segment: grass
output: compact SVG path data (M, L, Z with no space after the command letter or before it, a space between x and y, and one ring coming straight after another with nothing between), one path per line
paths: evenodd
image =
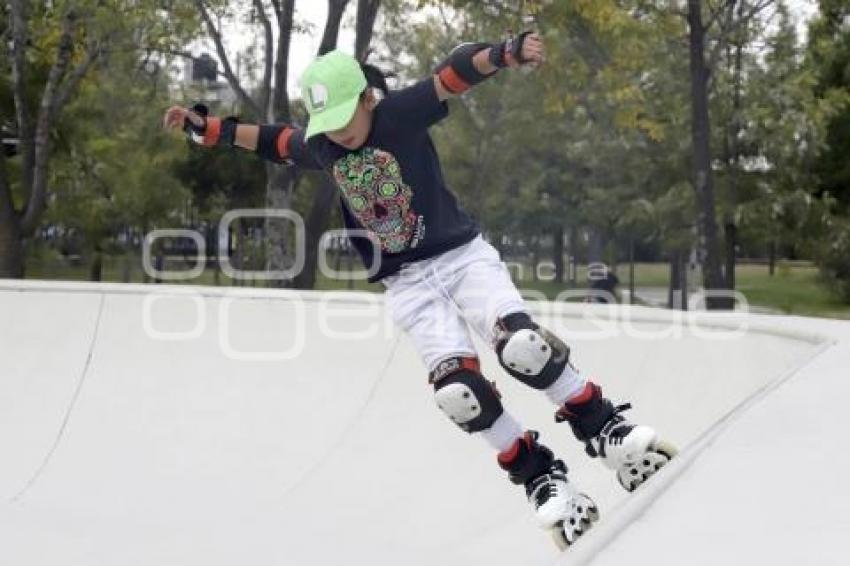
M842 303L834 296L823 282L816 267L804 262L780 262L773 277L769 273L767 264L740 264L736 270L737 288L747 299L751 305L789 314L823 317L850 319L850 305ZM88 279L88 265L71 263L57 258L42 257L27 262L27 277L34 279L84 281ZM542 295L551 299L572 288L569 284L543 280L534 280L532 269L513 264L511 270L518 287L529 292L529 298ZM103 281L146 283L137 257L104 257ZM669 278L669 265L662 263L638 263L635 268L635 287L667 288ZM381 292L381 284L370 284L363 280L331 279L319 273L316 284L316 290L337 290L350 289L364 291ZM215 270L207 269L196 279L177 283L216 286ZM628 288L628 265L620 264L617 271L623 289ZM575 278L580 289L587 280L587 266L579 266ZM234 281L219 273L218 285L231 286ZM689 273L689 282L692 286L700 283L699 273ZM248 286L266 286L264 281L242 282ZM187 269L185 265L173 269Z
M750 266L739 273L737 280L737 289L754 305L767 306L787 314L835 318L850 319L850 305L840 302L823 282L816 267L809 265L799 265L791 266L780 264L774 276L769 276L766 266Z

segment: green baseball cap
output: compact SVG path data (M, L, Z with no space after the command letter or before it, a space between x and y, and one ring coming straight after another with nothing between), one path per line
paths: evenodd
M334 50L314 60L301 76L302 97L309 114L309 121L306 133L306 138L345 127L354 115L360 95L367 86L367 80L358 62L353 57L338 50Z

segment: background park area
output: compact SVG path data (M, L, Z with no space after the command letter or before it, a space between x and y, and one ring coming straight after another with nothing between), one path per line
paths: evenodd
M536 71L505 72L450 103L450 117L432 129L448 184L511 266L518 286L554 299L562 291L588 287L587 265L606 264L617 275L619 301L679 308L673 297L706 291L740 293L757 311L846 318L850 308L850 9L844 1L720 0L661 2L613 1L330 0L326 2L241 0L108 1L66 0L39 3L3 2L4 70L0 83L3 150L0 154L0 277L159 283L142 270L145 237L155 230L190 230L204 235L211 261L187 284L264 286L301 289L382 289L346 275L360 265L343 243L323 246L323 233L341 228L338 191L326 175L283 164L264 163L253 154L227 148L201 148L160 127L164 108L203 102L215 115L234 115L247 122L306 123L297 77L313 57L338 47L388 73L390 88L401 88L431 73L456 44L471 40L500 41L510 30L536 29L547 43L548 63ZM231 224L224 236L214 232L223 216L234 209L290 210L304 220L305 264L292 278L233 280L218 269L219 245L236 269L280 272L295 262L297 236L285 223L249 217ZM191 241L172 238L151 251L162 270L190 269ZM708 309L735 309L733 301L707 300ZM321 256L342 274L331 278L320 269Z

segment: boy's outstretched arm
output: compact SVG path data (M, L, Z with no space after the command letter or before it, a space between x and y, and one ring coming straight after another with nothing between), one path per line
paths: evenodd
M436 70L433 78L438 98L442 101L460 94L490 77L503 67L516 68L527 63L537 68L545 61L545 51L543 43L539 35L533 32L525 32L499 44L467 43L456 48Z
M223 132L221 128L228 129L221 119L203 115L197 111L197 106L193 109L177 106L172 106L166 112L163 122L165 128L177 128L186 129L189 123L193 140L202 145L210 146L217 145L222 136L233 135L232 145L252 151L256 150L259 134L259 126L254 124L240 124L233 122L233 132Z
M293 162L303 167L317 169L322 168L307 151L302 131L287 124L273 124L263 125L238 123L235 119L211 117L207 116L204 108L196 106L192 109L177 106L173 106L166 111L163 123L164 128L180 128L187 131L193 141L201 145L208 146L222 145L232 147L238 147L255 152L265 159L278 162Z

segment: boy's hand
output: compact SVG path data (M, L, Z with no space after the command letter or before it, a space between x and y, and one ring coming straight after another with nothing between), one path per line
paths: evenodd
M545 60L545 48L541 38L537 33L534 32L521 35L516 39L521 42L516 64L511 66L520 66L524 64L528 64L535 68L541 66Z
M489 59L490 64L497 68L509 67L515 69L523 67L528 68L538 68L545 60L545 49L541 38L536 32L525 31L504 41L490 50Z
M209 147L219 145L232 147L235 143L238 119L234 117L221 118L209 116L208 108L199 102L190 109L174 106L167 110L163 122L164 128L176 128L181 127L188 137L197 144Z
M206 124L206 119L202 116L190 109L178 106L172 106L166 112L163 121L163 127L167 129L170 128L179 128L183 129L188 123L192 125L194 130L202 132L205 128Z

